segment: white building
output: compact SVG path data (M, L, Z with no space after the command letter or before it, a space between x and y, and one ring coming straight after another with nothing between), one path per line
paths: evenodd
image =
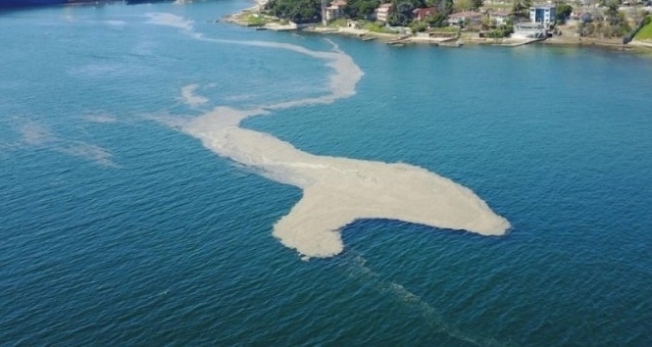
M530 18L531 22L536 23L541 23L547 25L554 23L556 20L556 7L553 5L545 5L541 6L536 6L530 7Z
M383 22L387 22L388 19L391 12L392 3L387 3L387 4L383 4L379 6L376 10L376 17L377 21Z
M343 17L344 15L343 10L347 3L345 0L337 0L332 2L329 6L324 9L323 19L324 19L326 23Z

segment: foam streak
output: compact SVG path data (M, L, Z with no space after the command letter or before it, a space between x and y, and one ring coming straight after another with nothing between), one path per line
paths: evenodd
M182 100L188 105L193 107L201 105L206 103L209 101L207 98L194 94L199 85L195 84L184 86L181 91L182 96Z

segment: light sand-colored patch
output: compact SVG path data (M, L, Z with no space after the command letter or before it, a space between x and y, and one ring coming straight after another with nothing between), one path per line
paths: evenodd
M268 42L234 41L211 39L184 27L185 33L202 41L289 50L322 60L334 71L329 80L330 93L320 97L287 101L249 110L240 110L220 106L190 121L166 119L168 123L201 140L205 147L224 157L253 168L270 179L299 187L303 190L303 197L290 212L274 225L274 234L286 246L295 249L305 257L329 257L340 253L343 249L340 229L358 219L376 218L398 220L442 228L470 231L485 235L503 235L510 226L509 222L492 211L487 204L469 189L450 180L415 166L313 155L302 151L287 143L267 134L241 128L239 124L244 118L272 113L271 111L317 104L326 104L355 95L357 84L364 74L351 57L335 48L333 52L320 52L289 44ZM183 18L169 21L183 24Z
M181 89L181 95L183 102L192 107L199 106L208 102L210 100L202 96L196 95L195 92L199 86L198 84L193 84L185 86Z
M184 18L173 14L167 13L147 13L146 15L148 19L147 23L157 25L167 26L176 28L187 31L191 31L193 28L193 21L187 20Z
M112 160L113 156L111 152L99 146L87 142L64 139L59 137L50 130L45 124L34 121L29 121L17 127L20 138L19 142L8 144L5 148L13 150L36 149L46 149L55 152L63 153L88 160L100 166L113 167L117 167L116 163Z
M225 108L220 108L183 126L185 132L200 139L205 146L218 154L250 167L255 167L269 179L303 188L303 198L274 227L274 234L285 245L309 257L326 257L338 254L344 249L339 230L357 219L377 218L399 220L436 227L470 231L486 235L502 235L509 227L508 221L497 215L478 197L470 190L448 179L414 166L313 155L296 149L290 144L265 134L241 128L233 124L248 114Z
M101 114L94 115L90 114L92 115L87 115L83 116L83 119L88 122L95 123L105 124L109 124L117 122L117 118L113 115Z
M21 136L21 142L27 145L34 146L38 146L42 145L56 141L56 138L50 131L47 127L39 123L35 122L27 122L19 127L18 130Z
M117 167L116 163L112 160L113 156L109 151L99 146L92 144L79 141L62 145L58 150L64 153L91 161L98 165L108 167Z

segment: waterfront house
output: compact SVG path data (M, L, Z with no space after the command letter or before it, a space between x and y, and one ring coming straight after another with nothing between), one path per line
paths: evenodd
M343 10L347 3L346 0L336 0L331 2L329 6L324 9L324 20L327 22L335 20L344 17L344 13Z
M480 12L466 11L454 13L448 16L448 21L450 26L460 26L460 27L468 25L479 25L482 21L483 16Z
M432 7L430 8L418 8L413 10L413 18L418 21L422 21L427 17L436 14L437 10L436 8Z
M541 23L545 25L553 24L556 20L556 7L553 5L540 5L538 6L534 6L530 7L530 21L533 23Z
M501 10L495 10L497 11L490 12L489 17L490 21L494 22L496 26L502 26L508 24L510 16L510 15L509 11Z
M376 17L377 21L382 22L387 22L387 21L392 10L392 5L391 3L387 3L385 4L381 4L376 10Z

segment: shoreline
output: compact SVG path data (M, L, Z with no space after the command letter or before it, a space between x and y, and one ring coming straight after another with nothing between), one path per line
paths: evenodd
M542 39L530 39L510 38L494 39L477 37L477 32L462 32L459 37L438 38L415 35L407 37L398 33L383 33L362 29L346 27L331 27L316 23L308 24L303 27L276 17L260 14L261 9L269 0L255 0L255 4L238 12L224 16L221 20L245 27L257 28L255 30L288 31L296 31L307 34L326 35L335 35L358 39L362 41L377 41L393 46L416 45L429 45L437 47L460 47L464 45L477 46L517 47L529 44L539 44L555 47L599 48L626 52L652 54L652 42L634 40L627 44L623 44L621 39L608 39L560 36ZM257 24L248 22L253 17L261 19Z

